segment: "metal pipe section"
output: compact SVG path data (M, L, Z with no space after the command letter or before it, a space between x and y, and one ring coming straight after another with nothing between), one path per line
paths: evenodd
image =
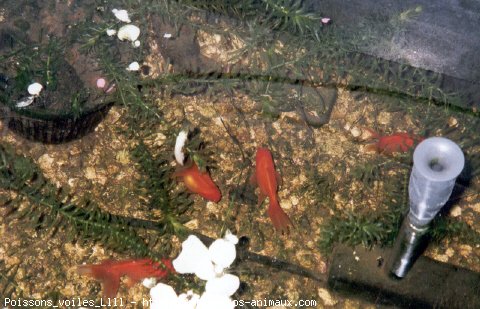
M410 210L403 223L394 245L388 269L395 278L404 278L417 258L421 255L427 244L425 236L429 229L428 225L448 200L452 192L456 179L464 167L464 157L463 153L457 144L446 138L440 137L432 137L423 141L416 147L413 157L413 167L410 178L409 187L409 196Z

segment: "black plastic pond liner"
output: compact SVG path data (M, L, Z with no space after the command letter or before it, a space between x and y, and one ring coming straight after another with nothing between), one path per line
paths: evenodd
M347 1L325 0L318 1L306 0L306 6L310 5L312 10L324 16L330 17L337 28L341 28L352 37L357 37L356 44L362 52L384 59L407 63L412 66L448 75L462 80L473 81L480 81L480 2L476 0L444 0L440 1L418 0L353 0Z
M93 131L99 123L103 120L110 109L113 105L113 102L109 102L96 106L83 112L79 116L67 115L56 115L48 117L40 117L36 115L31 116L24 113L16 113L11 111L7 121L9 129L27 139L44 143L54 144L65 143L80 138Z
M281 64L264 69L236 67L229 73L224 73L215 65L197 55L195 62L189 57L175 57L174 40L169 45L171 50L161 50L173 62L178 74L189 80L205 83L217 80L244 80L251 96L255 92L273 94L288 98L288 89L300 85L305 89L314 89L322 86L383 94L394 97L405 97L411 100L411 104L431 103L480 116L480 39L480 12L472 6L453 5L448 1L432 5L425 1L417 2L408 1L400 4L395 1L366 2L356 1L305 1L305 6L310 12L331 18L332 22L318 30L317 37L292 33L278 36L289 46L289 40L295 40L292 46L299 46L299 64L303 62L303 69L291 72ZM272 104L264 101L264 109L276 117L281 112L302 109L306 107L322 116L328 116L328 108L312 107L301 97L299 100L277 100ZM194 31L183 31L175 41L193 42L188 46L193 50L199 50ZM442 23L442 19L447 19L447 25L454 27L448 31ZM191 89L191 83L183 83L177 83ZM271 90L272 83L283 84ZM302 50L308 50L308 55L303 55ZM166 27L160 22L158 28ZM318 102L324 101L320 94ZM456 19L463 19L457 25ZM254 85L260 83L269 86Z
M439 262L423 256L419 258L405 278L401 280L391 278L385 271L385 260L389 258L389 250L376 249L368 250L362 247L350 248L340 245L335 248L329 266L328 284L331 289L352 296L362 297L376 304L391 305L401 308L418 308L425 309L429 308L468 309L480 308L480 274L454 265Z
M480 2L472 0L457 1L453 0L437 1L419 0L396 1L392 0L368 1L361 0L345 1L326 0L320 1L305 1L307 7L323 16L331 18L332 22L331 28L334 36L352 53L336 63L335 71L344 70L349 74L363 68L365 75L359 74L348 82L349 87L363 87L401 93L418 98L432 99L475 112L480 108Z

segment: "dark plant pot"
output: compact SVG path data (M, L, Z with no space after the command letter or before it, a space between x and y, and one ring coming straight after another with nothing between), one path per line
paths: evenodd
M75 70L62 56L61 42L51 41L45 44L39 44L37 48L23 48L32 44L17 31L9 28L0 29L0 43L6 43L0 46L0 59L5 59L0 65L0 118L4 119L7 126L14 132L28 139L44 143L64 143L83 136L93 131L108 112L113 103L111 96L96 89L87 89ZM38 96L35 96L30 105L18 108L18 103L29 98L27 86L35 81L41 83L44 87ZM18 43L23 41L28 43L28 45Z
M107 102L84 111L79 116L69 115L42 115L28 112L28 111L18 111L11 110L7 122L9 129L27 139L44 143L50 143L55 144L68 142L86 135L94 130L107 114L114 102Z

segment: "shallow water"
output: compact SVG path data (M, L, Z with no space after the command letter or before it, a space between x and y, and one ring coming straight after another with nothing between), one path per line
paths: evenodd
M356 292L340 293L331 291L325 282L335 244L386 247L392 244L408 205L407 188L413 148L388 154L372 131L384 136L406 132L418 143L417 137L445 136L460 144L468 161L448 204L435 224L432 242L424 254L430 258L480 272L479 140L478 110L456 93L445 92L443 75L365 55L341 50L337 39L345 39L334 22L320 27L320 44L310 34L311 28L277 24L245 13L248 24L219 14L220 5L207 14L173 4L168 8L157 2L137 4L121 2L115 5L96 1L19 1L0 5L0 26L4 33L23 33L10 48L0 48L4 63L25 63L10 67L0 66L2 75L13 81L2 86L3 110L1 145L0 228L0 289L2 297L62 300L78 298L100 301L102 292L99 282L78 275L74 268L81 264L148 256L176 257L186 235L195 232L214 238L222 237L227 229L242 237L244 247L237 246L239 261L228 271L239 276L243 283L234 300L313 300L311 308L371 308L394 307L360 299ZM34 128L20 132L10 125L11 118L32 116L12 107L23 94L18 93L22 81L46 81L56 74L55 57L63 57L81 79L89 104L75 106L76 90L63 101L66 115L93 129L75 131L75 139L66 143L46 144L32 140ZM257 205L259 191L249 180L254 171L256 148L269 147L281 180L278 190L279 203L295 225L287 235L276 233L266 212L268 201ZM207 170L223 194L220 203L212 203L194 194L186 195L185 186L170 178L176 166L173 151L176 137L182 129L193 132L184 150L188 158ZM106 35L106 29L118 29L122 24L111 13L112 8L125 8L141 31L140 48ZM130 307L149 295L148 289L138 284L131 288L122 283L117 297L127 301ZM192 276L184 276L168 282L179 291L190 289L202 291L204 283ZM114 105L96 127L82 111L114 101ZM55 118L48 121L48 132L75 130L78 123L64 127ZM132 61L140 62L140 72L125 70ZM107 88L97 89L97 78L106 78ZM57 41L58 53L42 47ZM46 89L59 95L51 84Z

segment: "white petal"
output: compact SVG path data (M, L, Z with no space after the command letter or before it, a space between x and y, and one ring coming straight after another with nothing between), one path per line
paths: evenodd
M34 99L34 96L30 96L26 98L21 101L16 103L16 107L19 108L27 107L28 106L33 103Z
M232 299L231 299L227 296L211 293L209 293L205 292L201 297L197 305L196 309L213 309L211 308L220 309L234 309L235 305Z
M224 274L224 271L226 267L215 264L214 265L214 270L216 275L219 276Z
M177 272L183 274L188 273L192 273L196 274L199 278L203 280L207 280L215 276L214 267L211 261L209 256L209 252L206 246L194 235L190 235L182 244L182 251L176 259L172 261L173 266Z
M206 258L205 260L200 263L199 264L194 273L199 278L203 280L209 280L215 277L216 273L214 267L209 258ZM209 262L207 264L206 260L207 261Z
M324 25L325 24L329 23L331 19L327 17L323 18L322 17L321 21Z
M135 61L135 62L130 63L127 69L129 71L137 71L141 68L140 67L139 63Z
M112 9L112 13L114 14L117 19L123 22L129 23L132 21L129 19L128 12L125 10Z
M107 29L106 32L108 36L112 36L116 34L117 32L116 30L112 29Z
M150 295L152 302L150 308L155 309L169 309L176 308L178 302L178 298L176 293L172 287L163 283L159 283L154 287L150 291Z
M106 80L103 78L99 78L96 80L96 84L97 88L103 89L106 85Z
M121 40L128 40L133 42L136 41L140 34L140 30L137 26L128 24L130 25L125 25L120 28L117 34L117 37Z
M155 287L157 279L153 277L151 278L147 278L143 279L142 284L144 286L147 288L148 288L152 289L151 288Z
M230 242L235 245L237 244L239 240L237 236L233 234L232 234L230 230L227 230L225 234L224 239L229 242Z
M43 88L43 86L41 84L37 83L33 83L28 86L28 90L29 94L35 96L39 95L39 94Z
M182 150L188 137L188 133L185 131L180 131L176 139L174 153L176 160L180 165L184 165L185 156Z
M230 274L224 274L223 276L214 278L208 280L206 286L205 291L209 293L218 294L229 296L233 295L238 289L240 285L240 281L238 277L234 275Z
M210 245L209 250L210 258L212 262L221 267L226 268L232 264L236 257L236 250L234 244L224 239L217 239Z
M135 47L139 47L141 44L139 40L135 40L133 43L134 48Z

